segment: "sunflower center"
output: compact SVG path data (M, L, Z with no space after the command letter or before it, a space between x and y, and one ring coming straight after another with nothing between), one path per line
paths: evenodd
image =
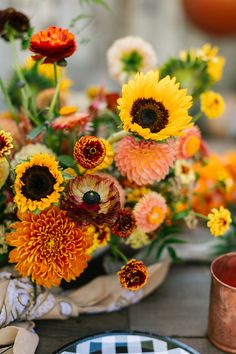
M152 133L156 133L160 131L166 127L168 123L168 119L169 115L168 111L161 102L156 101L152 98L138 98L133 104L131 111L132 123L136 123L143 128L149 128Z
M56 180L49 170L48 167L44 166L34 166L26 170L21 179L24 184L22 188L22 192L27 199L36 200L41 200L41 199L46 197L52 193L54 189L54 185L56 182Z
M99 194L95 191L89 190L91 191L86 192L83 196L83 201L87 204L93 205L94 204L99 204L101 200L101 198Z

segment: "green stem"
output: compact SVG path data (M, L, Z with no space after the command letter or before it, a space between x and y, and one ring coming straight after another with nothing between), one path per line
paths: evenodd
M127 263L128 261L127 257L123 254L124 253L120 251L115 245L111 245L111 249L116 256L118 255L122 259Z
M0 87L4 96L5 100L9 110L11 113L15 121L18 122L19 120L16 114L15 110L8 93L6 88L1 78L0 79Z
M194 215L200 218L208 221L208 217L202 214L195 212L193 212Z
M198 112L195 116L194 115L192 120L195 124L202 116L202 112Z
M55 89L57 88L58 82L57 66L55 62L53 65L54 65L54 81ZM59 112L60 106L60 96L58 93L57 98L57 102L56 107Z
M59 93L60 87L60 81L58 81L57 84L53 98L51 102L51 103L48 114L49 121L51 121L53 118L53 112L55 108L57 101Z
M14 36L10 35L10 42L12 49L13 55L13 59L15 70L19 80L25 83L25 87L21 88L22 101L24 110L29 117L36 125L36 126L41 124L41 122L37 117L37 113L36 108L33 104L32 106L33 114L30 110L29 96L30 97L32 97L31 90L25 78L20 66L18 64L17 52L16 50Z
M122 131L112 134L108 140L109 143L112 144L120 140L124 137L128 135L129 133L123 130Z

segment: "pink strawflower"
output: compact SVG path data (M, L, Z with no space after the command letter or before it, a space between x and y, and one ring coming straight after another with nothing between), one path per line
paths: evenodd
M192 157L200 150L201 142L201 134L199 128L196 126L192 126L192 127L185 129L183 132L184 135L179 137L177 141L177 158L180 159L187 159Z
M143 232L151 232L157 229L163 222L166 216L167 211L167 207L165 199L158 193L154 192L150 192L140 199L140 200L136 205L134 209L134 214L136 219L137 225Z
M85 113L83 113L75 112L75 113L68 115L64 115L60 116L54 120L51 124L52 128L57 131L58 130L71 130L75 128L77 128L79 133L87 133L90 127L91 118L89 114Z
M141 140L137 142L133 136L123 138L118 144L115 157L116 164L121 174L127 177L130 182L135 182L138 186L151 184L155 182L164 179L169 172L169 169L173 166L175 159L175 143L171 140L165 143L158 143L150 141Z

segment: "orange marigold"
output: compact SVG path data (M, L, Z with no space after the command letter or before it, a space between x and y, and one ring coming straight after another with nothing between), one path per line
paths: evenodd
M123 287L133 291L139 290L141 288L146 285L148 278L148 270L147 268L142 261L138 261L134 259L129 260L126 265L122 267L118 273L118 275L120 282L122 286Z
M58 286L63 278L68 282L73 280L81 274L87 266L87 262L89 258L87 254L87 250L91 245L86 238L86 234L82 232L72 220L68 218L67 213L61 210L57 207L53 207L44 211L37 215L30 213L23 213L21 222L17 222L11 226L16 230L7 235L7 243L15 248L9 253L9 261L16 264L16 268L22 276L31 276L33 281L37 284L45 287Z
M91 169L101 164L105 158L106 156L106 147L102 139L100 139L94 136L82 136L76 143L74 147L74 157L77 162L84 168L87 169Z
M30 44L30 50L37 54L32 57L35 60L40 60L45 58L44 63L54 63L62 60L71 56L75 52L76 48L76 43L74 34L73 34L66 29L63 29L58 27L50 26L47 30L43 30L35 34L31 37Z

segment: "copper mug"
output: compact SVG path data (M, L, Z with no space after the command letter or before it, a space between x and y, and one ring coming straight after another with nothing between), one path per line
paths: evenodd
M236 253L229 253L216 258L211 265L211 273L212 277L210 301L208 326L208 336L210 341L218 348L228 353L236 353Z

